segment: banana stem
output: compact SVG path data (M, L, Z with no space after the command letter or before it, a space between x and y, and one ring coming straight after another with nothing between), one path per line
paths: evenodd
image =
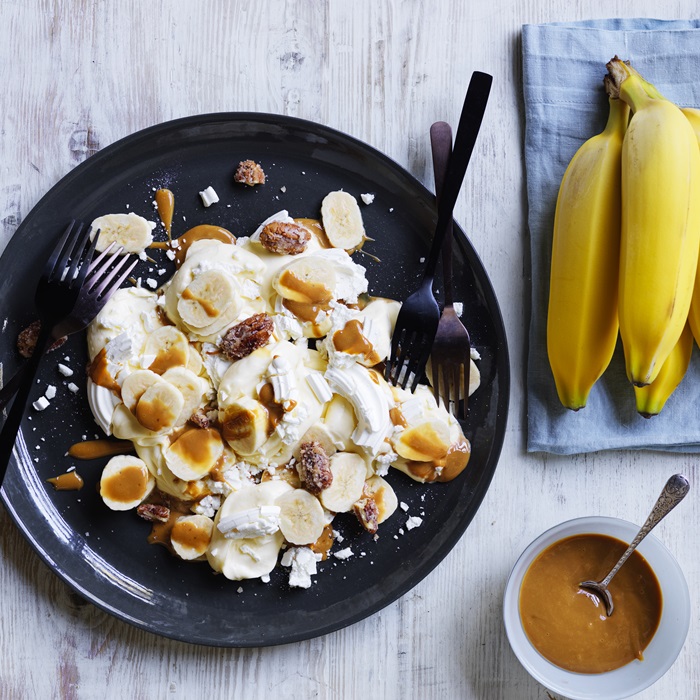
M628 64L616 56L606 65L612 85L610 89L619 93L620 98L628 104L634 113L646 106L652 101L661 97L652 85L643 79L639 73ZM609 84L606 80L606 90Z

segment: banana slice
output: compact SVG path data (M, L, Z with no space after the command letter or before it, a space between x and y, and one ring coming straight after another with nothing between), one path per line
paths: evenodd
M342 191L335 191L327 194L321 205L321 214L323 226L328 240L334 248L341 248L349 252L353 252L361 247L366 237L365 231L359 206L356 199L349 193Z
M148 388L139 399L134 409L133 414L141 425L150 431L160 433L168 431L175 426L177 419L181 413L184 405L184 399L180 391L166 381L160 380Z
M396 511L398 504L398 500L394 491L390 484L380 476L374 475L367 479L364 488L364 493L374 500L377 506L378 512L378 524L380 524L390 517Z
M402 457L411 461L430 461L444 458L451 444L449 424L442 421L432 420L420 424L414 427L410 427L403 431L394 439L393 444L395 451Z
M137 370L127 376L124 381L121 388L121 395L124 405L133 413L137 403L147 389L162 380L159 376L150 370Z
M207 558L212 568L216 571L222 572L227 579L236 580L256 578L270 573L276 565L279 551L284 541L281 531L277 530L270 534L262 534L256 537L227 539L217 526L226 519L249 510L273 505L277 499L293 488L283 481L269 481L255 485L247 485L229 495L217 513L214 523L215 527L207 554Z
M298 545L312 544L318 540L321 535L326 524L323 508L317 498L304 489L295 489L277 499L276 504L280 509L280 528L287 542Z
M236 401L229 403L224 410L219 410L219 419L222 426L223 437L234 451L243 456L247 456L255 454L267 439L269 418L268 412L260 402L248 396L242 396Z
M194 346L190 345L189 348L187 364L186 366L188 370L192 371L194 374L199 375L201 374L204 366L202 358L200 354Z
M332 400L327 404L323 420L325 427L329 431L331 438L337 449L343 451L348 449L351 444L351 436L357 426L357 420L353 406L348 400L338 394L334 394Z
M336 275L332 265L318 265L319 261L312 257L308 256L294 260L283 267L273 279L272 285L276 292L284 299L302 304L315 305L323 305L331 301L336 284Z
M334 439L333 435L328 427L322 423L316 423L309 428L304 434L295 449L293 455L298 461L300 457L300 446L305 443L310 442L318 442L324 450L329 458L339 450Z
M179 390L183 397L184 403L182 410L176 421L176 425L184 425L187 421L201 404L208 387L207 382L192 371L184 367L173 367L165 372L162 376L162 378Z
M148 495L153 488L155 483L144 461L137 457L129 455L114 456L109 460L102 473L100 483L100 494L106 505L112 510L121 511L127 510L137 507Z
M212 519L202 515L190 515L181 517L174 523L171 533L171 544L176 554L185 560L193 560L205 555L211 540L214 524Z
M187 338L183 333L173 326L164 326L149 334L144 349L144 355L154 357L148 368L152 372L161 375L172 367L184 366L188 364L190 353L190 346Z
M93 237L99 229L99 238L95 249L102 253L112 242L123 247L123 254L143 252L153 241L152 232L156 224L134 213L124 214L110 214L99 217L92 222Z
M210 428L193 428L185 432L166 449L164 453L166 465L175 476L186 481L191 481L202 478L213 468L223 454L223 441L218 431Z
M333 480L330 487L322 491L319 497L323 506L328 510L337 513L350 511L354 503L361 498L364 486L366 474L366 467L364 459L356 453L338 452L330 458L330 468L333 475Z
M183 291L177 304L177 309L183 322L194 329L202 329L211 325L232 305L236 303L237 295L237 290L234 282L230 276L219 270L208 270L196 276L193 280Z

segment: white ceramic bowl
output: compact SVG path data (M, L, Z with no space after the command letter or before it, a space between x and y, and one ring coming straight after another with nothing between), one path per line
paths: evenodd
M574 535L591 533L608 535L629 543L638 532L639 526L615 518L592 516L571 520L560 524L543 533L527 547L516 563L509 577L504 596L504 620L508 639L515 654L532 677L549 689L573 700L615 700L628 697L643 690L659 679L672 665L683 647L688 631L690 619L690 601L688 587L680 567L666 547L652 533L639 545L638 550L645 558L657 576L663 596L663 607L658 629L644 652L644 660L632 662L616 670L598 674L580 674L564 670L545 659L530 642L524 631L519 614L519 596L523 576L538 554L558 540Z

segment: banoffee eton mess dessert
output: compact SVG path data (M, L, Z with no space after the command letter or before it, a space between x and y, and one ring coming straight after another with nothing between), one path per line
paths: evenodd
M106 505L113 510L133 510L154 525L149 541L162 542L182 560L207 561L213 570L234 581L259 578L266 582L277 563L290 568L289 585L308 588L317 563L327 557L338 534L332 524L338 513L351 513L371 535L397 510L397 497L385 477L391 467L420 482L450 481L466 467L471 449L458 422L435 399L431 387L421 384L414 393L387 384L381 368L390 351L391 334L400 304L394 300L369 296L365 269L350 258L366 238L359 206L353 195L337 190L324 198L319 219L293 219L285 210L268 217L251 235L237 238L220 226L197 226L176 239L153 243L154 224L134 213L105 215L92 223L100 233L98 251L115 242L145 259L147 246L164 248L177 270L161 287L154 280L117 291L88 328L88 400L95 419L106 434L130 443L108 461L101 476L100 493ZM156 193L159 212L169 235L173 198L167 189ZM205 206L219 200L212 188L200 193ZM478 386L479 372L472 361L470 393ZM239 169L246 178L257 171L249 164ZM337 558L351 555L346 545Z

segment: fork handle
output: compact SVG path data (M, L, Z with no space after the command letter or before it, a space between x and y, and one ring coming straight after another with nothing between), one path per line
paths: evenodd
M434 175L436 198L438 205L441 199L443 187L452 150L452 130L448 123L441 121L433 124L430 129L431 146ZM445 306L452 306L453 302L452 279L453 281L452 260L453 234L452 236L453 220L449 220L444 242L442 246L442 258L443 280Z
M26 368L22 373L20 386L8 417L0 433L0 485L2 484L12 453L15 442L34 382L39 364L49 345L53 340L50 323L44 322L41 326L39 337L33 354L27 361Z
M16 394L27 367L26 363L20 367L12 376L9 381L5 382L0 390L0 411L4 410Z
M444 240L453 216L453 211L479 131L488 100L493 77L485 73L475 71L472 75L463 106L458 127L453 151L450 157L442 195L438 203L438 220L424 275L424 281L433 278Z

